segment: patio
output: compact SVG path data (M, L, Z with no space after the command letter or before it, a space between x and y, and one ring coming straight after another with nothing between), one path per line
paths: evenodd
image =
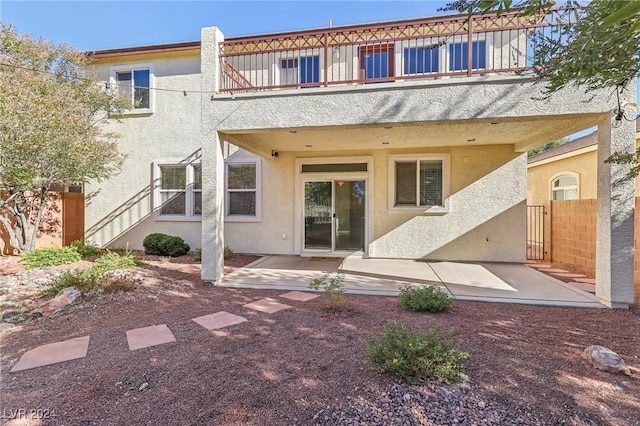
M499 263L426 262L411 260L387 259L365 259L361 255L355 254L344 258L311 258L292 256L266 256L224 277L220 286L228 287L291 290L308 290L307 286L311 280L324 274L344 273L344 285L348 294L397 295L403 286L436 285L459 300L467 300L572 307L603 307L595 296L522 264Z

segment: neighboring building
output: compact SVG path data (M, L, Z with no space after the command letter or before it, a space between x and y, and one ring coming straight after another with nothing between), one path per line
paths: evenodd
M596 275L596 262L598 157L598 133L594 132L587 135L535 155L529 157L527 166L528 190L527 204L533 206L544 206L545 216L537 225L544 225L544 234L540 233L540 241L529 241L541 245L546 260L565 264L592 276ZM635 304L640 306L640 247L636 242L635 253ZM635 222L636 241L640 241L640 203L636 197ZM640 146L640 117L636 121L636 146ZM636 180L636 194L639 188Z
M512 13L499 17L447 16L225 39L218 27L202 28L201 41L98 51L93 53L100 78L132 99L131 111L108 128L122 135L119 148L128 155L122 173L107 182L86 187L86 238L103 246L141 248L143 237L157 231L181 236L193 247L203 248L203 280L217 282L222 276L223 246L245 253L341 256L358 250L371 257L443 260L521 262L525 261L526 150L595 125L601 126L601 145L624 146L630 143L627 126L611 128L612 101L606 96L594 96L569 89L539 101L544 88L516 71L530 67L532 27L549 27L572 11L560 9L533 23ZM629 304L628 282L623 279L612 288L610 278L603 275L600 295L606 303L619 306ZM608 226L613 209L629 208L617 200L609 213L603 212L601 223ZM626 244L625 237L608 227L617 243Z

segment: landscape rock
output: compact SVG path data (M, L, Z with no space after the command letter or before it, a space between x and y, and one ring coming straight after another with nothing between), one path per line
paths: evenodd
M6 322L12 322L12 318L22 315L22 311L16 310L6 310L2 315L2 320Z
M48 301L40 305L36 311L37 312L43 315L48 316L55 314L63 310L67 306L73 303L81 294L81 293L77 288L73 287L68 287L59 293L55 298Z
M589 361L596 368L600 370L612 373L622 373L627 375L631 375L630 369L626 365L625 363L619 355L606 347L595 345L593 345L586 348L583 352L582 356Z

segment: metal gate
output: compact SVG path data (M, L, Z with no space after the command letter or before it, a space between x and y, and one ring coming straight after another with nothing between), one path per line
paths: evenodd
M546 212L544 205L527 205L527 260L543 260L545 252L544 249L544 225Z

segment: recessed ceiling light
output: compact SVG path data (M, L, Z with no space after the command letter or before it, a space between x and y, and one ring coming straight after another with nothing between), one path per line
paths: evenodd
M384 145L388 145L391 143L387 141L386 141L381 143Z
M384 125L384 129L391 129L394 127L390 125L386 125L385 127Z
M472 142L476 141L476 138L471 138L467 139L467 142Z
M295 134L297 133L297 130L289 130L290 133Z
M305 147L310 148L313 146L310 144L306 144Z
M496 125L501 123L496 121L494 122L490 122L491 125Z

